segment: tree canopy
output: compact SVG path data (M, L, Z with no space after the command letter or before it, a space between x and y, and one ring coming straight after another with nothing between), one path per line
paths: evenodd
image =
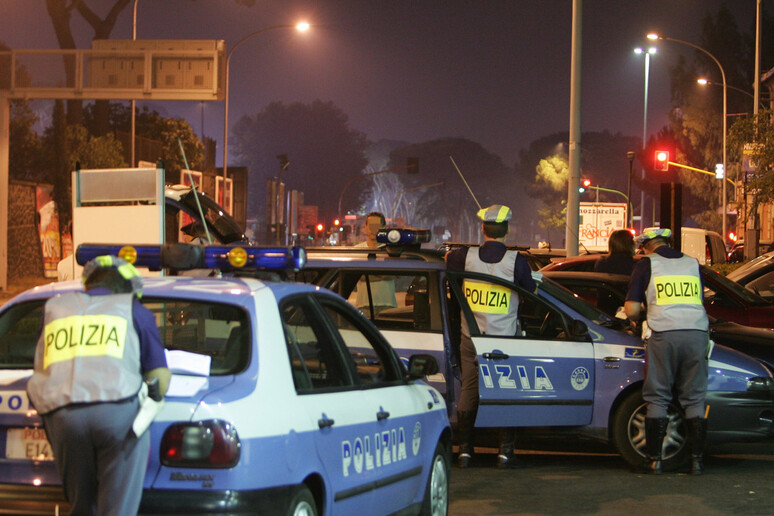
M338 199L346 183L361 172L368 163L365 154L369 144L365 134L350 127L348 116L330 101L315 100L310 104L273 102L255 115L242 117L234 126L230 143L233 147L236 164L248 167L248 216L262 218L264 214L257 211L265 205L267 180L278 175L280 170L279 155L286 155L290 162L289 168L283 172L282 178L287 188L303 191L305 205L318 205L320 216L326 220L331 219L336 215ZM356 193L347 192L345 207L356 204Z

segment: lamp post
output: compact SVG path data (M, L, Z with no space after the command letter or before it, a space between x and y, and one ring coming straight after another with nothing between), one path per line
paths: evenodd
M283 172L288 169L290 162L288 159L286 154L281 154L276 157L280 162L280 169L277 183L275 187L276 196L275 197L276 206L275 215L275 241L276 245L285 245L284 239L279 236L282 232L284 237L283 226L281 219L283 212L283 196L281 190Z
M727 84L725 72L721 64L715 56L705 49L699 46L689 42L652 33L647 35L647 38L653 40L664 40L684 44L702 52L713 60L718 67L721 73L723 88L723 104L722 127L722 159L724 174L727 173L727 152L726 148L727 126ZM727 189L725 177L722 182L722 237L725 246L727 237Z
M629 227L633 227L633 220L631 198L632 173L633 167L633 162L635 158L636 154L632 151L627 151L627 157L629 161L629 171L627 189L627 209L628 215ZM641 217L642 219L642 212Z
M728 89L734 90L743 94L749 97L754 100L755 99L754 95L740 88L731 85L727 85ZM714 82L704 78L697 79L697 83L701 85L711 85L722 86L721 83ZM766 105L762 102L759 102L759 105L765 109Z
M136 102L133 98L131 101L131 141L130 145L131 149L131 156L130 167L135 167L136 131L136 116L135 112L136 108ZM134 0L133 9L132 41L136 41L137 12L137 6L138 0Z
M644 151L646 147L647 129L647 111L648 101L649 79L650 56L656 53L657 49L655 47L651 47L646 51L639 47L634 49L634 54L645 54L644 92L644 106L643 125L642 150ZM640 222L639 229L641 233L643 229L644 219L645 194L644 189L641 188L641 199ZM644 183L645 175L645 170L643 166L641 174L641 177ZM654 214L654 221L655 219L655 212ZM630 169L632 164L630 163Z
M230 60L235 50L245 42L253 37L266 32L279 29L295 28L302 33L310 28L310 24L306 22L301 22L295 25L284 24L267 27L251 33L244 37L235 44L226 55L225 66L224 97L224 124L223 175L224 181L227 177L228 135L229 86L229 80Z

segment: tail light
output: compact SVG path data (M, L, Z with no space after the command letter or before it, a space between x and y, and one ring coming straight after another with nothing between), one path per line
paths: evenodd
M162 438L160 449L160 457L163 465L177 467L226 468L235 466L239 459L241 446L237 432L229 423L218 420L208 420L191 423L176 423L167 428Z

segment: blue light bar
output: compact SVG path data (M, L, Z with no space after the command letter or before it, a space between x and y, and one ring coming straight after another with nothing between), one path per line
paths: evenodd
M419 245L430 241L431 234L429 229L401 228L384 228L378 230L376 238L377 242L389 245Z
M247 270L299 270L306 264L305 249L296 247L291 248L260 246L205 246L193 244L175 243L176 244L127 246L106 244L81 244L76 251L76 260L78 264L83 265L97 256L109 254L121 257L136 266L157 270L164 268L179 270L204 269L218 269L222 271Z

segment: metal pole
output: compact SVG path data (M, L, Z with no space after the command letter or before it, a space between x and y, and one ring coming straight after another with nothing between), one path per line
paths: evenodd
M627 190L627 215L628 223L629 227L633 227L633 220L632 205L630 200L631 198L632 174L633 170L633 162L636 154L632 151L627 152L627 157L629 160L629 170Z
M723 110L722 114L723 118L722 123L722 161L724 172L724 177L722 181L722 228L724 245L726 244L727 234L727 187L725 177L727 166L727 151L726 147L727 127L727 84L725 72L721 64L715 56L705 49L697 45L690 42L659 35L653 34L648 36L649 39L661 39L675 42L687 45L705 54L713 60L720 70L723 84Z
M133 98L131 101L131 144L130 142L131 152L130 167L134 167L136 163L136 121L136 102ZM138 0L134 0L133 11L132 40L136 41L137 11Z
M281 24L258 30L245 36L234 45L227 54L225 64L224 95L224 113L223 166L223 175L224 181L227 177L228 159L228 122L229 100L229 84L230 60L234 51L246 41L259 34L278 29L298 27L295 25L285 24Z
M581 58L582 0L573 0L572 22L571 71L571 79L569 143L569 175L565 239L567 256L577 256L579 241L579 195L581 139Z
M643 126L642 149L644 153L646 148L647 128L647 110L648 100L650 53L646 51L645 56L645 68L644 91L644 105ZM644 225L645 195L644 189L641 187L641 204L639 229L640 233L643 231ZM645 168L642 167L641 177L644 187L645 173ZM655 222L655 210L653 216L653 222Z

